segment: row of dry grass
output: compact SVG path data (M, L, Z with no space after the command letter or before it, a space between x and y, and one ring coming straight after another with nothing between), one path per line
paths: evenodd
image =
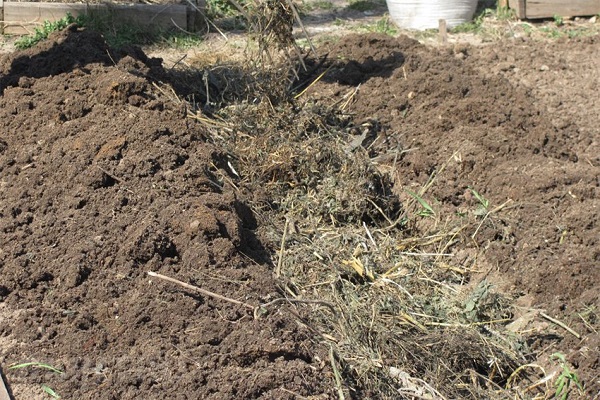
M435 171L416 194L395 186L394 167L384 169L371 158L366 147L353 145L351 132L362 129L344 111L344 104L319 104L292 91L306 69L307 60L291 39L291 24L296 20L291 1L263 2L257 0L240 8L256 41L245 62L205 66L203 71L180 71L188 86L194 82L200 101L190 103L190 117L205 124L210 140L232 155L227 180L250 205L259 221L261 236L273 250L274 273L280 280L282 293L291 300L289 310L315 333L315 345L328 347L338 398L425 399L470 398L474 399L545 398L551 387L528 357L526 343L506 327L512 318L511 300L487 283L478 259L484 249L473 249L459 257L457 253L491 217L485 204L467 216L445 215L432 211L424 197L431 186L442 184L443 169Z
M231 106L225 119L231 123L231 133L224 137L222 129L214 139L237 157L236 170L242 180L235 183L241 192L262 193L251 205L269 242L279 250L273 254L274 272L281 279L281 291L291 299L318 300L334 307L316 304L301 314L303 322L317 334L321 343L331 346L341 374L340 390L351 398L398 398L399 393L409 398L504 398L515 382L514 370L527 363L524 343L503 328L511 318L511 302L483 280L476 284L471 278L481 275L476 254L460 259L453 253L481 223L482 215L464 219L429 213L422 203L425 189L401 205L392 176L380 173L363 147L348 152L348 130L353 126L333 109L328 110L311 105L282 103L274 107L266 101L262 106Z

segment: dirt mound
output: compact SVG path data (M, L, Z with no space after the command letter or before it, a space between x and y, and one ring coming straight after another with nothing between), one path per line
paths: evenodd
M589 128L581 130L563 109L583 110L586 96L575 104L569 106L570 99L561 98L559 88L549 97L547 86L515 86L505 75L522 76L515 65L517 57L526 74L530 84L535 71L557 70L556 81L565 76L575 61L556 57L568 43L557 43L542 50L537 43L507 43L500 49L493 45L482 50L461 45L450 48L430 49L410 39L369 35L345 37L325 48L332 62L322 68L331 68L320 81L311 87L308 93L322 103L347 102L346 110L358 123L376 121L380 128L368 149L373 160L383 170L392 171L397 188L425 189L423 198L445 221L420 221L415 226L423 234L432 233L439 224L462 225L452 215L464 216L463 222L478 214L481 222L465 228L452 246L444 250L462 254L464 265L471 263L479 273L471 276L476 284L484 277L516 297L515 317L520 325L518 332L531 346L531 351L541 361L554 351L564 352L579 370L592 396L600 390L596 370L599 358L596 311L600 305L597 294L600 275L598 268L598 240L600 233L598 218L600 175L597 156L588 150L597 145L597 133ZM584 336L579 338L539 317L539 311L552 315ZM587 63L598 53L598 40L593 38L580 40L581 53L588 53ZM545 58L531 68L531 54L545 53ZM558 114L547 113L546 108L563 111ZM402 200L411 199L407 193L400 193ZM587 113L598 113L597 108L590 108Z
M214 76L216 70L184 72L181 76L207 85L196 97L209 103L195 109L173 95L194 96L194 88L164 85L172 75L138 49L110 50L99 35L72 27L31 50L0 59L0 164L0 363L4 366L27 361L41 361L66 371L60 375L41 369L11 369L8 378L16 393L32 382L73 398L164 398L296 398L303 397L394 398L403 397L500 398L552 393L561 365L549 355L561 351L585 385L585 399L598 394L598 242L599 172L595 124L577 124L569 115L599 114L596 106L582 112L585 96L573 104L542 82L560 83L579 59L599 53L597 39L580 41L578 57L555 59L569 43L557 43L542 50L530 43L511 43L485 48L462 46L432 49L406 37L393 38L374 34L349 36L319 49L328 58L306 62L315 69L298 81L296 101L271 101L275 94L254 95L267 73L250 75L241 101L230 105L228 75ZM226 297L220 299L147 276L148 270L171 276ZM528 69L531 53L540 58L534 70L557 71L554 80L540 80Z
M329 392L328 374L305 330L275 306L258 320L244 307L186 291L147 276L149 270L174 277L247 304L257 305L280 297L264 250L253 234L257 224L251 212L227 185L226 154L205 141L203 127L186 118L185 108L168 99L158 83L163 74L159 60L150 60L135 48L119 53L109 50L99 35L72 27L34 49L5 57L0 64L3 94L0 98L0 187L0 300L0 336L3 343L0 359L3 366L28 361L44 362L66 371L62 376L35 369L11 370L9 379L15 391L23 381L44 384L68 398L137 398L142 392L146 398L189 398L292 398Z

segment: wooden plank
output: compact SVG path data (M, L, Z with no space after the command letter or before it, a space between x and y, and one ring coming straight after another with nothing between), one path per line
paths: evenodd
M4 1L4 8L5 34L26 34L33 33L35 28L39 26L46 20L53 22L62 18L68 13L74 16L96 13L108 13L114 22L157 26L167 28L176 26L187 30L187 6L179 4L167 4L163 5L147 4L133 4L129 5L66 3L56 3L8 2Z
M526 14L526 0L508 0L508 3L509 7L513 9L516 13L517 18L521 19L525 19L527 17Z
M550 18L556 15L565 17L570 16L590 16L600 13L600 0L578 0L574 1L554 0L526 0L527 4L526 17L531 19L540 18Z
M447 27L447 21L444 19L439 19L439 40L440 44L447 44L448 40Z
M206 26L206 19L205 15L206 9L206 0L187 0L188 12L188 30L193 32L197 32L203 30Z
M557 15L565 17L586 16L596 15L600 13L600 0L576 0L568 2L561 0L509 0L509 7L515 10L518 18L523 19L527 18L532 19L551 18Z
M0 0L0 34L4 34L4 0Z

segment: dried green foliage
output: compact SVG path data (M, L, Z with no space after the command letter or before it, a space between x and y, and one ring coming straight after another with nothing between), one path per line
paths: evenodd
M308 96L291 97L295 71L300 70L299 61L284 57L270 60L267 68L254 69L255 59L235 68L214 66L208 73L223 91L208 92L214 104L209 113L196 112L193 117L206 123L208 139L231 156L219 166L221 183L231 185L243 201L251 206L258 223L258 236L271 251L275 273L281 280L281 293L289 298L319 300L334 305L336 312L318 303L289 305L290 310L315 333L315 345L330 347L331 383L345 398L425 398L504 399L512 388L504 388L512 373L527 361L522 352L524 345L503 328L511 316L511 301L483 281L471 282L478 267L478 251L474 250L459 258L452 257L457 246L472 240L469 234L484 222L477 216L445 216L426 191L441 181L442 170L436 171L420 190L408 191L394 185L393 164L403 149L394 149L395 154L373 154L370 144L384 136L376 121L354 121L344 111L344 104L328 106L313 103ZM271 43L264 43L272 54L280 54L288 31L275 29L272 20L281 21L282 27L292 19L283 1L271 11L279 14L256 23L256 31L269 32ZM232 75L218 75L226 71L244 71L237 80ZM381 160L392 160L385 166Z
M310 306L300 309L303 322L320 335L320 341L332 346L344 382L338 390L364 398L466 398L505 398L503 386L510 374L525 361L517 341L503 332L503 326L511 317L511 302L484 281L475 286L468 283L478 258L476 252L457 262L451 256L453 246L469 239L462 218L442 224L442 218L426 200L426 190L411 193L402 205L392 177L375 163L363 141L354 134L365 126L356 126L341 110L283 100L276 106L264 100L257 104L233 104L220 110L221 119L228 122L228 132L217 128L211 139L234 155L231 182L238 188L238 192L252 207L260 223L262 236L273 244L273 255L282 279L282 293L293 298L322 300L335 305L335 315L328 307ZM374 131L362 136L378 135L376 124L365 124ZM474 228L480 221L475 215L470 222Z

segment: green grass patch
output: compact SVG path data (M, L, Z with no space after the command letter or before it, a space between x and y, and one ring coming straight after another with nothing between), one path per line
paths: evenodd
M53 32L61 30L73 23L81 23L82 20L78 17L77 18L68 13L66 16L54 22L46 21L43 22L41 27L35 29L33 34L19 38L15 43L15 47L18 49L26 49L31 47L43 40L47 39L49 35Z
M31 367L46 369L58 374L63 374L64 372L48 364L37 362L25 362L27 363L22 363L11 366L7 369L12 370L22 369L26 368Z
M351 1L347 8L353 10L358 11L362 11L362 12L371 10L376 9L378 5L370 1L366 0L354 0L356 1Z
M174 29L163 29L132 22L123 23L116 20L112 12L108 11L99 11L76 17L69 14L54 22L44 21L41 27L35 29L34 34L22 37L15 42L15 46L19 49L27 49L48 38L51 33L64 29L71 24L75 23L82 27L94 30L101 33L111 47L118 48L129 45L162 44L171 47L186 49L196 46L202 42L202 36Z
M324 10L329 11L333 10L335 6L334 5L331 1L323 0L318 0L314 2L312 2L307 6L309 7L313 10Z
M206 3L209 18L214 18L229 17L239 14L238 10L233 3L227 0L207 0ZM248 4L248 0L236 0L237 4L243 7Z
M389 16L385 16L372 24L361 25L360 28L368 32L379 33L386 34L392 36L396 35L399 32L394 24L390 19Z
M452 29L452 33L480 33L484 28L484 24L486 20L493 19L500 21L515 20L515 11L507 7L497 7L495 8L485 8L477 12L472 21L461 24Z
M464 33L471 32L476 33L480 31L485 20L485 18L494 15L494 10L490 9L485 9L480 13L473 18L473 20L459 25L452 29L452 33Z

